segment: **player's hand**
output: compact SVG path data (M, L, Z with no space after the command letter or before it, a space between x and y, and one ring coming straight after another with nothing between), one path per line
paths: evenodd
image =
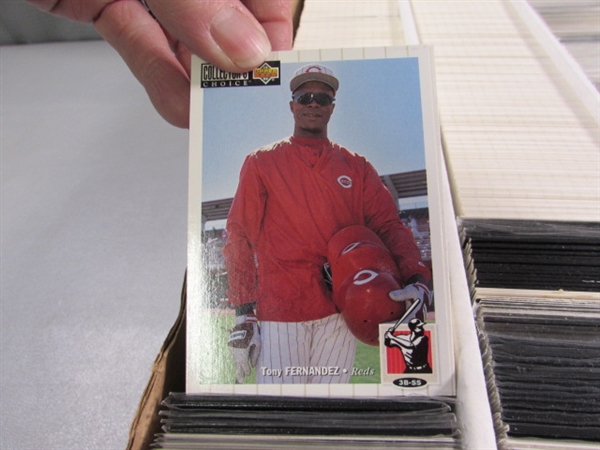
M246 376L250 375L252 367L256 367L261 349L261 341L260 330L255 314L236 316L236 325L231 331L228 341L235 365L236 371L236 380L238 384L242 384Z
M171 124L181 127L187 127L189 122L190 55L193 53L227 71L242 72L250 70L263 62L271 50L291 50L293 29L292 18L292 0L145 0L157 20L155 20L138 0L26 0L43 10L75 21L93 23L98 32L117 50L132 72L145 88L155 108Z
M385 346L389 346L391 339L393 335L393 328L391 328L387 330L384 335L384 344Z
M391 291L388 296L393 300L398 302L402 301L411 300L415 300L419 299L428 304L429 303L431 294L429 289L423 282L417 282L409 285L402 289Z
M431 306L431 293L428 287L423 282L417 282L407 285L405 288L389 292L389 297L393 300L399 302L412 300L410 307L416 302L419 304L413 309L417 312L428 306Z

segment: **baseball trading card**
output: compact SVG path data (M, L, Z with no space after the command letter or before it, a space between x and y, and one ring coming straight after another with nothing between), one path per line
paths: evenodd
M439 190L441 145L436 106L431 48L423 46L278 52L253 72L230 74L198 59L193 60L190 132L190 166L186 391L190 394L206 393L345 398L456 394L449 292Z

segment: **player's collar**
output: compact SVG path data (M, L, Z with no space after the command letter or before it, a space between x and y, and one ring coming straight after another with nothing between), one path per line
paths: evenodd
M325 145L330 143L329 138L315 138L303 137L291 136L290 141L294 144L303 146L308 147L321 147Z

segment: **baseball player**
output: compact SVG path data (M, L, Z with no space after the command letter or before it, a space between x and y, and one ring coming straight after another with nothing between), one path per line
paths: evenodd
M329 67L317 64L301 67L290 81L292 96L289 106L294 119L293 136L253 151L246 159L241 170L239 183L227 221L228 240L224 249L229 281L228 299L236 309L236 325L228 340L236 366L236 378L240 384L255 366L257 383L347 383L351 375L356 345L356 340L337 311L322 273L330 238L343 228L353 225L363 225L374 231L391 251L404 286L430 282L430 272L422 262L411 232L401 222L395 202L372 165L364 158L327 139L328 123L334 111L339 81ZM400 302L409 298L398 291L393 298Z
M391 348L395 347L401 350L405 363L405 369L404 373L433 373L428 361L429 349L429 340L424 331L424 324L419 318L414 318L408 323L411 334L408 336L395 336L391 330L387 331L384 336L384 345Z

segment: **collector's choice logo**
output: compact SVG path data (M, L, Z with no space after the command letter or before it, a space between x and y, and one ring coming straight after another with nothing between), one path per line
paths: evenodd
M211 64L205 63L201 64L201 88L233 87L260 86L276 85L280 85L280 61L266 61L259 67L249 72L241 73L235 73L224 71Z

